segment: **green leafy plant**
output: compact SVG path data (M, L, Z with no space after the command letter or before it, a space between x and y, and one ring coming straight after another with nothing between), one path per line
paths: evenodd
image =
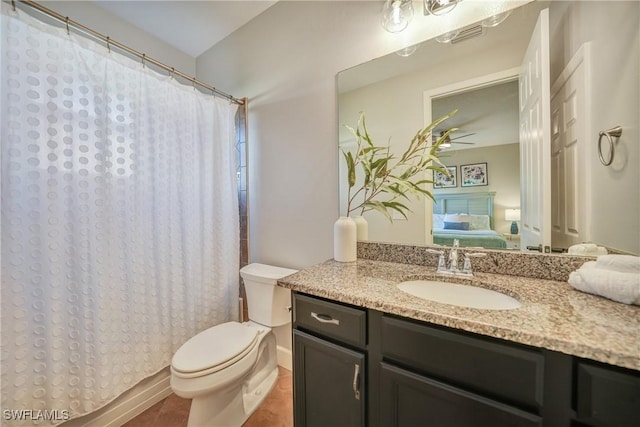
M433 183L432 174L437 171L450 177L449 172L439 159L438 152L441 144L446 141L455 128L450 129L443 133L433 142L432 135L433 129L456 113L456 109L422 129L418 130L405 151L400 157L396 157L391 153L390 146L376 146L367 130L364 112L361 112L356 129L346 126L356 138L356 148L354 152L341 148L347 167L348 190L347 195L347 216L359 211L360 215L371 210L376 210L392 221L391 211L398 211L405 219L411 210L404 203L412 198L427 197L434 199L427 186ZM356 188L358 170L362 172L362 184Z

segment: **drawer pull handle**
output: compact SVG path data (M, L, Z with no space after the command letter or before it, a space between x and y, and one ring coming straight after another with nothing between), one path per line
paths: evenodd
M314 312L311 312L311 317L312 317L316 320L321 323L324 323L338 325L340 324L339 320L335 319L334 320L331 316L324 314L318 314Z
M354 395L356 400L360 400L359 381L359 374L360 366L357 364L355 364L354 373L353 383L353 387Z

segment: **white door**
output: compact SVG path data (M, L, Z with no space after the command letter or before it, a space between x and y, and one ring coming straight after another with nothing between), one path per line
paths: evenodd
M528 247L538 247L545 252L549 252L551 245L551 186L550 106L549 26L548 8L541 11L522 63L519 77L520 97L520 127L521 205L521 245L524 251Z
M552 228L552 247L567 248L574 244L590 241L590 221L591 203L589 191L590 187L590 175L587 171L590 161L587 140L591 123L586 109L590 102L590 86L588 70L590 66L589 44L585 44L578 51L561 74L552 87L551 114L551 132L552 206L551 220Z

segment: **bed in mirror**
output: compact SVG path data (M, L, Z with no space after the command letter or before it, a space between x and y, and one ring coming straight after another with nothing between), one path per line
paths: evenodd
M637 77L640 52L638 32L639 5L628 2L561 2L533 1L518 8L500 25L482 30L479 35L456 43L440 43L434 39L419 44L412 56L388 55L338 73L339 145L348 148L352 137L343 125L355 126L360 112L365 113L369 131L377 145L389 144L393 152L402 153L416 131L456 107L459 112L433 133L456 127L449 145L440 153L442 161L452 172L453 177L437 177L433 191L435 202L428 199L412 202L407 219L395 215L392 222L374 212L366 213L371 241L412 244L448 244L444 235L457 231L444 228L445 215L463 214L489 217L484 220L467 218L471 231L495 234L496 242L470 240L468 245L515 250L539 247L520 240L526 238L527 228L535 229L537 219L544 220L548 237L539 248L544 251L562 250L580 242L593 242L614 251L640 254L640 151L638 141L639 99L636 95L640 90ZM521 137L522 64L539 16L544 9L548 9L549 95L543 101L549 109L549 139L538 157L523 161L524 144ZM598 130L621 125L624 133L615 143L618 149L613 165L606 167L599 162L596 150ZM593 23L601 19L612 20L622 30L612 33L597 29ZM458 202L467 204L490 199L490 206L484 214L473 208L465 210ZM344 201L345 167L340 162L341 205ZM544 160L548 163L543 169L531 172L526 165ZM544 194L524 193L538 190L546 179L549 188ZM520 220L512 219L515 210L520 211ZM514 222L519 232L512 233ZM488 222L484 230L476 228ZM578 73L585 75L576 82ZM628 54L624 63L618 60Z

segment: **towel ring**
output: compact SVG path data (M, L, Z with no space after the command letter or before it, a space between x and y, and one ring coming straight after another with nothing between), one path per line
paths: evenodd
M610 166L614 158L615 150L614 142L613 137L619 138L622 134L622 128L619 126L617 126L608 130L599 132L598 147L598 152L599 158L601 162L604 166ZM609 144L608 155L608 162L603 155L602 148L602 140L603 136L606 136Z

